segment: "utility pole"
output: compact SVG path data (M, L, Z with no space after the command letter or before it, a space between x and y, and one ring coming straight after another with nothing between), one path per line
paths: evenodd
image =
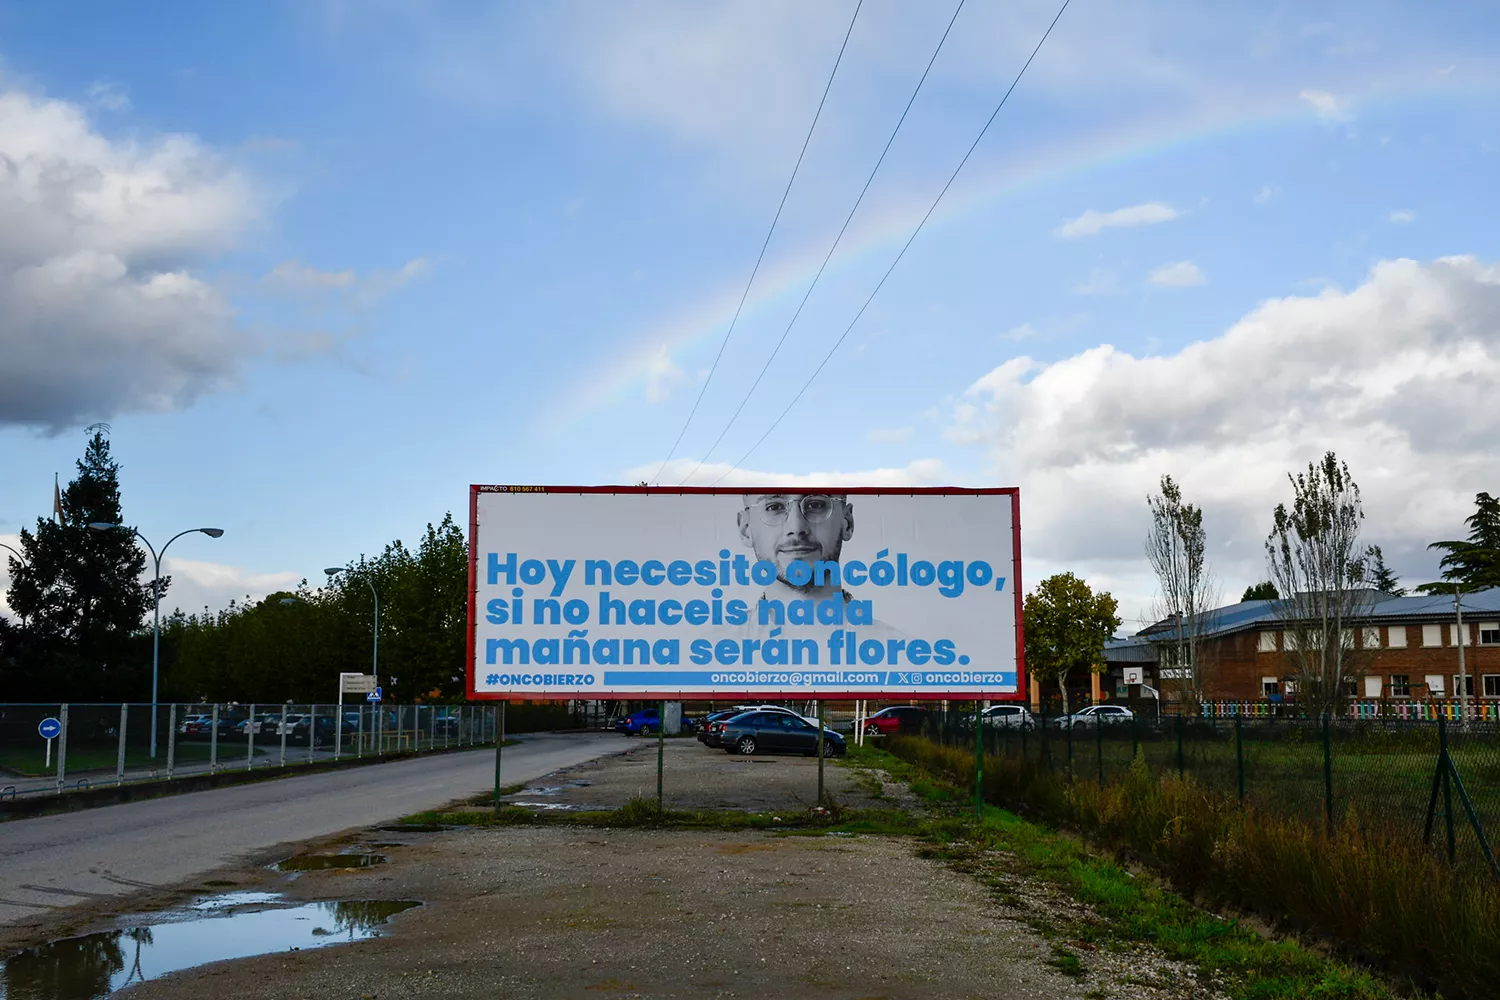
M1467 680L1465 660L1465 645L1466 635L1462 617L1461 601L1462 589L1455 583L1454 595L1457 624L1456 636L1458 652L1459 673L1457 681L1460 725L1463 730L1468 730L1467 691Z

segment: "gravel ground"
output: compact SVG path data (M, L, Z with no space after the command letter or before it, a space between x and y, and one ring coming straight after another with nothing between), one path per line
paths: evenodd
M369 830L307 846L320 851L369 846L390 859L378 867L287 876L267 870L264 855L134 902L143 910L229 890L279 890L289 902L360 899L418 899L426 905L397 916L380 938L312 951L284 952L201 967L131 987L124 996L140 998L289 997L352 998L732 997L921 998L1066 998L1137 1000L1216 997L1184 968L1145 948L1110 952L1061 937L1051 941L1036 927L1094 920L1088 910L1046 882L1015 874L1016 862L998 853L958 866L921 857L913 839L884 836L789 836L766 832L673 831L540 825L418 833ZM765 765L714 753L693 742L670 741L665 763L669 806L802 810L816 799L816 760L780 757ZM636 752L564 769L510 798L591 808L617 806L655 784L655 745L644 742ZM827 785L846 806L871 803L849 769L828 767ZM100 913L76 920L67 933L140 924L140 919L109 920ZM902 787L879 775L885 806L915 804ZM1079 955L1082 975L1069 975L1053 965L1060 947Z
M1051 947L1026 925L1005 915L979 883L918 857L902 839L870 837L780 837L764 834L603 830L550 826L457 831L429 836L418 846L390 851L392 862L380 869L304 876L289 886L291 898L418 898L429 905L397 917L387 937L320 951L273 955L207 967L135 987L129 995L140 998L402 997L527 998L611 995L630 997L1081 998L1086 987L1044 964Z
M663 789L665 807L672 810L723 809L757 812L778 811L799 815L818 803L817 758L788 755L739 756L708 748L693 739L664 740ZM623 755L593 760L555 772L504 798L506 802L541 810L614 809L636 796L656 799L657 740L620 738ZM850 769L826 761L824 769L825 788L838 802L861 809L878 804L862 792Z

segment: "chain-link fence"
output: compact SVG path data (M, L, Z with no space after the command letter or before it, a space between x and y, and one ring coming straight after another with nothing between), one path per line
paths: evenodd
M0 800L240 770L289 767L301 764L493 744L500 729L498 705L446 704L231 704L0 704ZM507 734L574 727L578 722L576 710L561 704L511 705L505 722Z
M1365 719L1198 718L1178 715L1152 716L1137 714L1052 716L1039 715L986 718L979 728L986 757L1025 762L1064 781L1087 780L1105 784L1126 779L1137 759L1148 774L1186 777L1205 788L1253 806L1262 814L1284 814L1336 829L1348 823L1394 835L1410 843L1428 843L1454 863L1486 869L1499 878L1493 839L1500 834L1500 723L1481 721ZM927 712L921 725L924 734L942 744L975 750L975 713L970 709Z

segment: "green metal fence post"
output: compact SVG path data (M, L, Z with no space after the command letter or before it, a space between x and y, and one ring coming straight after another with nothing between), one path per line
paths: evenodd
M1066 768L1069 782L1073 780L1074 758L1074 737L1073 726L1067 728L1066 742L1067 740L1067 763Z
M1440 741L1440 762L1448 859L1452 864L1456 859L1456 843L1453 816L1451 777L1453 766L1448 743L1447 724L1446 717L1440 717L1439 721Z
M1235 743L1237 778L1238 800L1243 803L1245 796L1245 774L1243 756L1242 718L1238 713L1235 717Z
M663 810L663 780L666 701L662 700L659 707L658 732L657 785L657 799L658 813ZM821 741L821 727L819 733Z
M1104 783L1103 744L1103 726L1097 724L1094 728L1096 737L1096 756L1098 776L1098 781L1101 787Z
M1332 768L1331 725L1330 713L1325 711L1322 718L1323 734L1323 757L1325 801L1325 809L1327 828L1331 833L1334 825L1334 810Z
M1185 768L1183 739L1184 735L1183 715L1180 711L1176 716L1176 734L1177 772L1179 780L1184 777Z
M819 699L817 715L818 734L817 741L818 769L818 804L822 807L825 797L824 766L825 741L824 729L825 723L823 699Z

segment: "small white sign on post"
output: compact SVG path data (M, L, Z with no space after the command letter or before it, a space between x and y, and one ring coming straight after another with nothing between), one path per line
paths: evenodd
M341 694L368 694L376 689L376 679L374 675L359 673L340 673Z

